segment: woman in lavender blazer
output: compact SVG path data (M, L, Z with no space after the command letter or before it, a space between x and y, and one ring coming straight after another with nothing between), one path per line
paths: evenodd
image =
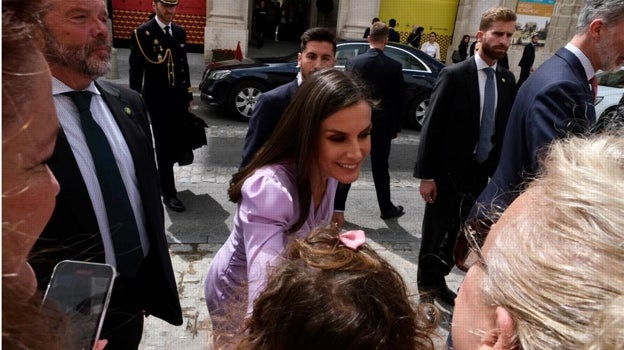
M208 270L205 285L206 302L212 319L215 337L226 330L237 330L245 316L251 314L254 299L264 289L270 268L276 266L285 247L290 240L305 237L314 227L328 225L333 212L333 202L338 183L351 183L359 177L361 163L370 151L371 112L373 103L369 98L368 90L359 79L347 72L331 69L317 72L303 82L281 119L276 129L264 147L260 149L251 162L232 177L228 191L229 199L237 204L231 235L215 256ZM247 306L245 310L239 310L241 303Z

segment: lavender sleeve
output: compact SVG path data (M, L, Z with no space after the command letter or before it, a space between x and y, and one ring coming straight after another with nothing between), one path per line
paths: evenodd
M299 215L298 204L296 199L297 193L294 180L286 170L279 167L270 171L259 171L247 180L242 188L242 198L238 212L238 217L243 237L247 260L248 292L248 314L252 311L253 302L265 287L268 277L270 267L275 266L287 243L285 232L294 222Z

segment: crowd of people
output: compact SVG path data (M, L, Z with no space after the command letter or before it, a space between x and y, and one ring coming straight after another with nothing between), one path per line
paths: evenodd
M527 63L530 74L517 90L514 76L503 64L517 23L514 11L499 6L484 11L476 35L479 45L471 57L468 53L469 35L459 44L465 58L443 69L436 80L424 124L414 172L425 207L417 274L419 295L412 295L398 271L367 244L364 230L343 231L347 186L358 179L363 160L370 154L381 219L386 220L403 215L403 207L390 201L388 162L391 141L401 129L396 119L403 82L401 67L383 53L396 24L374 20L366 36L371 50L348 60L345 71L335 69L336 38L324 28L309 28L301 37L298 79L263 95L252 115L241 167L229 182L228 198L236 204L231 234L207 268L205 294L217 349L433 349L440 315L435 302L454 307L448 344L452 349L624 349L624 220L620 212L624 205L624 131L620 125L596 127L594 74L599 70L612 71L624 65L624 5L621 0L586 0L573 39L536 69ZM55 265L65 259L107 263L117 270L110 302L95 349L138 349L148 314L174 325L182 325L182 310L165 234L163 205L174 211L186 210L177 195L171 167L184 162L175 120L190 111L192 96L185 48L186 32L173 21L179 0L153 0L154 15L131 34L130 89L100 79L110 68L111 46L104 0L3 0L2 131L3 156L2 305L3 348L12 349L66 349L72 325L61 315L42 313L39 305ZM458 292L447 287L445 277L455 264L467 272ZM422 50L439 59L436 35L432 31ZM414 27L413 45L421 40L422 27Z

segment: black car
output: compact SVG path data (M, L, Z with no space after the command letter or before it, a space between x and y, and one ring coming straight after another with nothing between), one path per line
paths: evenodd
M226 108L233 114L244 120L249 120L255 103L262 92L269 90L293 80L299 71L297 64L297 52L285 57L245 59L241 61L228 61L213 63L206 68L199 86L202 100L212 105ZM385 50L385 54L401 63L403 67L404 80L406 84L404 102L404 121L406 125L417 130L421 128L432 88L439 71L443 68L444 64L432 58L420 50L413 47L395 43L389 43ZM336 68L343 69L347 60L368 50L370 45L365 41L344 41L337 44L336 61Z

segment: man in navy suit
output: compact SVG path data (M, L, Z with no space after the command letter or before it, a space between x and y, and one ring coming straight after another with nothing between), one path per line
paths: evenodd
M404 215L403 206L396 206L391 202L389 167L388 159L391 151L391 140L396 137L401 128L400 119L403 100L404 81L401 64L384 54L384 50L389 40L389 28L384 22L377 22L372 24L368 39L370 46L369 50L348 60L345 68L359 74L371 89L373 98L380 101L380 105L373 110L372 117L371 144L371 164L376 193L382 219L386 220ZM337 204L339 199L346 200L346 193L342 193L342 198L336 198Z
M482 16L477 34L481 47L471 58L443 69L434 85L421 136L414 176L420 180L420 193L426 204L422 227L422 238L418 264L417 281L419 290L425 301L432 302L434 298L454 306L455 293L448 289L445 278L454 266L453 254L455 241L461 224L465 219L475 199L484 188L498 163L507 119L515 96L515 80L513 74L497 62L505 56L515 31L516 15L512 10L497 6L486 11ZM494 101L486 108L486 90L494 92ZM488 69L492 78L489 90L487 86ZM487 136L479 143L482 132Z
M522 56L518 64L521 69L520 75L517 84L517 90L526 80L530 74L533 70L533 66L535 58L535 48L538 42L539 35L534 34L531 36L531 40L524 48Z
M624 62L624 2L616 0L588 0L581 11L577 26L577 32L568 44L540 66L527 80L518 92L518 96L512 108L503 146L501 160L492 179L478 199L471 213L471 217L485 218L491 210L503 211L522 190L522 184L539 170L538 161L541 153L553 139L564 137L573 133L585 133L596 121L594 102L594 93L591 86L591 81L597 70L612 71L620 68Z
M141 339L144 316L153 315L175 325L182 325L182 315L164 228L164 216L147 112L139 94L135 91L95 79L105 74L110 66L110 39L106 24L107 12L104 0L51 0L42 20L46 33L44 51L53 76L52 89L57 114L61 126L53 154L47 163L60 185L60 190L52 217L37 242L29 258L37 277L40 289L45 289L55 264L65 259L108 263L118 268L114 286L101 337L108 340L107 349L137 349ZM125 206L133 220L112 220L110 214L115 211L107 200L111 193L101 188L109 182L102 174L103 169L107 175L116 174L120 180L115 193L126 192ZM98 129L97 140L108 145L109 167L102 167L101 149L93 147L93 134L86 131ZM119 245L119 236L133 239L133 245ZM77 98L66 94L80 95L91 100L86 104L80 104ZM130 264L125 257L126 253L134 256Z
M171 210L181 212L185 210L184 204L177 196L173 167L176 162L180 165L186 165L191 162L192 151L188 143L188 137L183 127L188 115L193 97L191 92L189 68L186 51L186 30L172 21L179 1L177 0L153 0L155 16L135 29L131 35L131 42L129 62L129 82L130 88L142 93L149 112L154 134L158 167L164 203Z

